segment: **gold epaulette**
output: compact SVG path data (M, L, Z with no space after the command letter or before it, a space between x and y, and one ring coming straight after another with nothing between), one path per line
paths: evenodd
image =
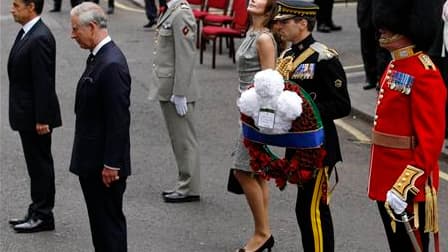
M418 57L421 63L422 63L426 70L436 70L436 66L435 65L432 61L429 56L423 53L421 53Z
M396 195L402 199L404 201L408 200L407 199L408 193L410 192L414 195L416 195L419 191L419 189L415 186L415 182L418 178L424 174L423 170L408 164L406 168L398 178L392 188L392 191L394 191Z

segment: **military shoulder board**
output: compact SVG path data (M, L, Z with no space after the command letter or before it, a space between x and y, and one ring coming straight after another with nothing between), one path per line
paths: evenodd
M324 60L328 60L330 59L338 56L338 54L336 51L336 50L328 48L327 46L319 42L315 42L309 46L319 54L318 59L318 61Z
M436 68L434 64L428 55L424 54L420 54L418 57L421 62L427 71L428 70L436 70Z

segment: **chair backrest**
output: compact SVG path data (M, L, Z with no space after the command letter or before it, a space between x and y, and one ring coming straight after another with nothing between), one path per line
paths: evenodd
M247 10L247 5L246 0L233 0L233 19L232 28L240 30L245 33L248 27L249 21L249 16Z
M206 6L205 10L207 11L211 8L222 10L223 12L222 14L226 15L229 5L230 0L207 0Z

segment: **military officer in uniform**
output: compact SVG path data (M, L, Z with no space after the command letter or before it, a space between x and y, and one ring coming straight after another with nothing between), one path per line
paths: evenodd
M315 25L318 6L311 3L294 0L278 0L278 12L274 19L277 23L281 38L292 43L291 47L283 52L278 60L277 69L285 78L295 82L303 88L313 99L317 106L322 118L325 134L324 147L327 153L323 163L325 169L318 169L313 179L298 188L296 207L296 216L301 232L304 251L334 251L334 239L332 219L328 202L328 178L336 163L342 160L336 128L333 120L346 116L350 113L351 107L346 84L346 76L336 51L315 40L312 35L312 31Z
M150 90L149 98L159 100L170 138L178 169L177 183L171 190L163 191L162 195L165 201L175 203L180 202L199 201L200 183L200 175L198 143L194 126L195 122L195 105L199 95L199 87L195 72L195 59L197 55L196 46L196 21L187 0L172 0L167 3L168 8L160 18L156 27L158 32L153 68L153 80Z
M444 142L446 89L439 71L428 55L422 52L428 49L434 37L431 31L434 27L431 16L425 17L435 9L430 2L399 0L394 1L376 0L374 21L381 34L379 41L381 46L391 52L392 58L380 81L380 87L373 129L368 194L371 199L376 201L384 226L391 251L428 251L429 232L435 233L434 245L438 248L437 204L436 194L439 183L439 170L438 159ZM413 216L413 220L408 223L406 215Z

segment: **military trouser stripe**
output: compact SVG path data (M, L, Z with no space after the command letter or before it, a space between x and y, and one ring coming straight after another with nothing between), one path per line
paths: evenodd
M323 251L323 245L322 228L320 212L319 207L320 209L320 205L322 194L322 184L324 180L324 169L319 169L318 173L316 177L315 187L314 187L311 205L310 218L313 232L314 240L314 244L315 252Z

